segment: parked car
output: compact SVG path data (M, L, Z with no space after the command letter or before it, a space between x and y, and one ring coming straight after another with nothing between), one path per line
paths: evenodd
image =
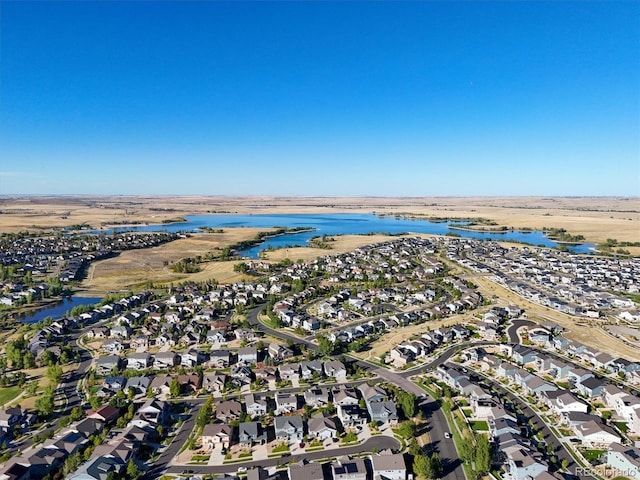
M445 432L444 435L445 438L447 439L451 438L451 434L449 432Z

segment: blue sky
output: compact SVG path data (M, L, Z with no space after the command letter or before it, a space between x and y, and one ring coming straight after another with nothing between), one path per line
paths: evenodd
M190 194L231 195L640 195L640 2L507 2L291 2L47 1L3 1L0 6L0 194Z

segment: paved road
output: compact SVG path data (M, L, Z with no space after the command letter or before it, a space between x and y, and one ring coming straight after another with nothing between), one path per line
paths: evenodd
M500 384L492 379L478 372L474 373L479 377L490 387L491 391L495 393L503 399L508 399L509 403L519 405L526 420L531 420L534 430L542 432L543 438L545 442L553 447L553 455L557 456L560 462L564 459L567 461L567 469L571 474L575 474L575 469L579 466L567 450L564 444L556 437L548 426L544 423L535 411L519 397L507 390ZM582 474L578 477L582 480L595 480L594 477Z
M204 400L200 401L191 401L186 403L189 405L189 411L182 426L180 428L170 445L165 448L161 453L158 459L152 464L150 469L146 471L142 478L147 480L159 479L167 468L172 469L169 464L173 458L177 455L179 450L184 446L195 425L197 417L204 402ZM176 468L176 473L180 473L185 467ZM213 472L202 472L205 473L215 473Z
M59 428L60 419L64 416L68 416L73 408L77 406L83 407L82 400L77 391L78 383L84 376L91 363L92 358L90 352L78 346L77 342L83 332L75 332L67 336L67 343L74 345L80 354L80 360L76 369L64 376L64 382L59 385L56 391L56 395L62 398L60 405L56 410L56 419L49 424L50 426L36 432L41 438L49 432L52 434ZM17 442L11 444L8 451L13 452L18 449L23 451L33 445L33 435L29 435Z
M423 412L428 421L428 430L432 443L431 447L438 452L441 458L443 466L443 475L441 478L448 480L465 480L464 472L462 467L462 463L458 456L453 438L446 439L444 433L448 430L448 426L445 416L438 403L426 394L425 391L403 376L381 368L372 371L381 378L390 382L409 392L414 393L420 400L419 407Z
M453 439L444 439L444 432L448 431L448 424L438 403L427 396L420 405L429 421L429 432L434 447L439 453L442 460L445 472L443 478L450 480L465 480L464 472L454 444ZM431 363L412 370L397 374L366 361L360 360L355 361L359 366L370 371L381 378L397 385L406 390L415 394L420 398L426 393L407 378L410 376L418 374L434 368L444 362L461 349L473 345L487 344L491 342L475 343L471 341L451 347ZM318 346L306 340L298 338L285 332L267 327L258 321L257 316L262 307L250 310L247 317L250 324L277 338L289 339L297 343L303 343L312 350L317 350ZM360 446L360 451L364 450Z
M250 468L260 466L264 468L273 467L304 459L311 460L316 460L345 455L354 455L367 451L389 449L397 449L401 446L397 440L388 436L381 435L372 437L362 444L355 446L306 453L301 455L297 455L259 460L234 464L210 466L171 466L167 468L166 473L180 474L185 470L189 470L196 474L209 474L232 473L237 472L238 467L243 467ZM156 474L161 471L154 468ZM147 477L146 474L144 478L156 478L158 477Z
M530 326L537 325L537 323L530 320L521 319L512 320L512 324L507 330L507 335L511 344L517 344L521 342L518 336L517 331L520 327L525 326Z

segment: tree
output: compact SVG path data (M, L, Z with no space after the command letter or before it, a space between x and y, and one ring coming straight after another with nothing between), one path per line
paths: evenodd
M53 413L54 409L54 390L51 386L45 388L44 393L36 400L35 404L35 408L39 416L43 418L47 418Z
M142 475L142 472L135 462L131 459L130 459L127 465L127 470L126 470L128 478L132 480L136 480L138 478Z
M83 418L84 414L83 409L77 406L72 409L70 414L71 418L73 421L77 421Z
M415 416L417 408L417 397L412 393L400 390L398 390L399 402L402 410L406 418L411 418Z
M424 454L420 454L414 457L413 470L415 475L421 479L428 480L435 478L431 463L430 458Z
M47 368L47 378L49 378L54 385L55 385L59 384L63 374L62 368L58 363L51 365Z
M31 397L35 395L37 391L38 387L38 381L36 380L32 380L26 385L25 392L25 396L27 397Z
M53 365L55 362L55 357L54 355L51 351L47 350L41 354L40 358L40 362L42 365L49 366Z
M397 429L399 435L406 439L414 438L416 433L416 424L412 421L406 421L401 423Z
M180 385L177 379L175 378L171 380L170 387L170 395L175 398L179 396L180 394Z
M475 471L480 475L485 475L490 471L491 463L491 447L488 439L486 435L479 435L476 439L475 452L474 450Z
M334 345L328 338L324 336L320 336L318 339L318 350L321 356L328 356L332 354L334 350Z
M36 365L35 356L30 351L26 351L23 355L22 360L23 364L23 368L27 369L31 369L36 367Z

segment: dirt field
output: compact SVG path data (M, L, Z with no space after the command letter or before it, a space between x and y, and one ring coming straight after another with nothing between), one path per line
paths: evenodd
M640 361L640 352L637 348L627 345L618 339L602 330L595 322L591 322L566 315L528 301L486 278L480 277L470 279L478 286L481 293L489 297L497 295L503 304L511 303L516 304L525 309L527 318L541 323L548 322L553 322L568 330L563 334L568 338L607 353L615 357L622 356L631 360Z
M265 229L237 228L227 229L221 234L201 234L149 249L125 251L117 257L96 262L90 266L87 277L81 284L81 288L91 294L97 294L130 289L150 281L156 283L167 283L185 280L202 281L214 278L220 282L229 282L238 281L246 277L233 271L233 265L238 262L212 262L205 265L202 271L194 274L183 274L172 272L165 262L174 262L184 258L211 253L217 253L219 248L255 237L256 233Z
M406 213L431 217L449 217L454 218L483 217L494 221L500 226L540 229L544 227L564 228L572 234L582 234L590 242L600 242L612 237L622 241L638 241L640 237L640 198L604 197L442 197L396 198L369 197L363 198L297 197L293 198L273 197L84 197L76 196L50 197L31 196L19 197L0 197L0 231L7 232L35 228L87 224L97 228L114 223L131 222L156 223L190 214L225 213L328 213L358 211L385 214Z

